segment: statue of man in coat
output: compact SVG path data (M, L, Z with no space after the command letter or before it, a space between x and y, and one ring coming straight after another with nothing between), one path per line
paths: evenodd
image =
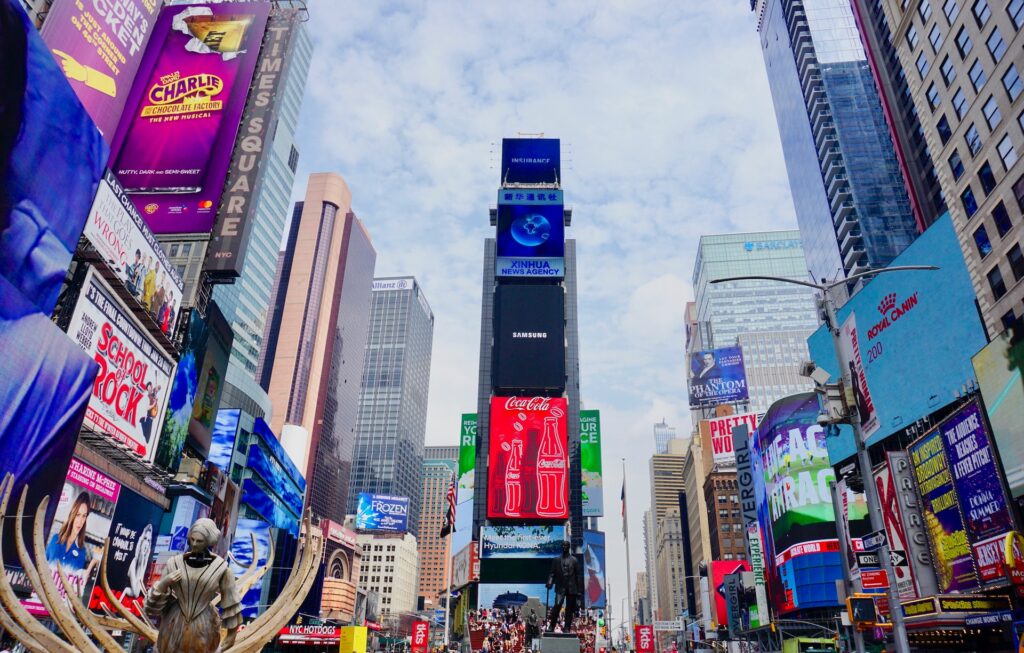
M546 586L550 590L554 585L555 591L555 603L550 612L548 624L548 632L553 632L564 603L563 633L572 633L572 623L578 608L578 600L583 588L583 579L582 568L578 559L570 553L570 542L563 542L561 556L553 560Z

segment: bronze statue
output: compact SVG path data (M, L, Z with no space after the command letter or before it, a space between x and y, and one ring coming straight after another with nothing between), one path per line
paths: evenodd
M556 591L555 603L551 610L548 623L548 632L553 632L564 602L565 608L563 626L563 633L571 633L572 622L576 615L578 600L583 588L582 569L578 559L571 554L569 541L564 541L562 548L562 555L552 561L551 569L546 585L549 591L553 585Z
M225 631L223 646L225 650L233 646L241 620L241 605L233 573L224 559L210 552L220 539L220 531L212 520L204 518L195 522L188 532L188 552L170 558L165 567L163 576L156 582L145 601L145 610L148 617L160 619L157 650L162 653L214 653L221 645L221 626ZM221 613L212 605L218 596Z

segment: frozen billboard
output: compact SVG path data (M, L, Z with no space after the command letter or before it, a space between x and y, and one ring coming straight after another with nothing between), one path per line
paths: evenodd
M409 501L408 497L363 493L359 493L355 526L357 530L396 532L406 532L408 523Z
M707 407L719 404L740 402L748 399L748 391L743 358L742 349L737 346L724 348L694 352L690 355L689 376L689 398L691 407Z
M241 118L245 106L269 12L269 2L166 6L160 13L112 144L111 168L155 233L211 232L216 217Z
M598 517L603 516L603 486L601 444L600 411L596 410L580 410L580 454L582 483L583 517Z

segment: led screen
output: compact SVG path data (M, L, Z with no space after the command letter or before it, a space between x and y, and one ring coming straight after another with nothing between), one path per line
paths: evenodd
M409 498L396 496L365 493L360 493L358 499L357 515L355 524L358 530L395 532L405 532L408 526Z
M563 194L561 190L510 190L504 189L499 191L497 213L496 252L496 275L500 277L528 277L558 279L564 276L564 246L565 238Z
M719 404L745 401L748 397L748 391L742 350L739 346L694 352L690 356L689 383L690 407L713 406Z
M556 184L560 182L560 140L540 138L504 138L502 142L502 166L500 183L503 185L523 183L532 184Z
M500 285L495 289L493 370L494 386L499 389L514 390L544 390L565 388L565 379L564 290L558 285Z

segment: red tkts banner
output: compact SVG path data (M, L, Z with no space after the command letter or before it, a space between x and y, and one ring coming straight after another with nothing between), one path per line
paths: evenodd
M568 403L565 398L529 397L495 397L491 399L488 468L488 499L487 518L492 519L540 519L563 520L569 518L568 501L568 470L566 416Z
M427 653L429 646L429 623L426 621L414 621L412 626L411 639L411 653Z
M635 631L635 647L636 653L655 653L655 642L654 629L653 625L638 625L634 625Z

